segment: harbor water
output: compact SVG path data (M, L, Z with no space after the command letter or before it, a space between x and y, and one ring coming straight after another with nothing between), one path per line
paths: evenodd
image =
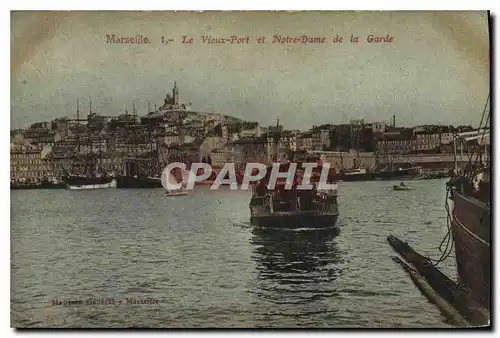
M446 233L445 180L406 181L414 190L393 192L392 185L400 182L347 182L339 184L339 217L337 229L314 231L261 230L249 225L249 191L212 190L202 187L183 197L166 197L163 189L103 189L84 191L56 190L20 190L11 192L11 324L15 327L167 327L175 328L242 327L306 328L375 327L451 327L414 285L406 274L390 257L396 255L385 239L390 233L407 242L420 253L437 259L440 254L438 247ZM443 272L455 279L454 255L439 265ZM82 301L74 304L58 305L58 301Z

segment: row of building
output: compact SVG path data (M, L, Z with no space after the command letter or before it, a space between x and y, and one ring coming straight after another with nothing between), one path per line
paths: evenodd
M122 173L126 159L156 157L159 162L182 161L186 162L205 161L220 165L229 161L240 163L255 161L267 163L272 160L277 148L280 156L291 151L318 151L371 153L381 157L389 154L434 153L452 152L453 133L468 131L472 127L432 126L421 126L413 128L397 128L394 123L366 123L361 119L352 120L349 124L313 126L309 131L286 130L279 123L275 126L262 126L257 122L250 122L226 115L193 111L186 105L180 103L178 88L175 83L171 94L167 93L163 105L143 116L137 116L134 108L131 114L127 112L119 116L100 116L90 110L83 120L77 107L77 119L61 118L48 122L35 123L25 130L11 130L11 176L13 180L40 180L46 177L59 177L65 171L84 167L85 157L94 156L103 170Z

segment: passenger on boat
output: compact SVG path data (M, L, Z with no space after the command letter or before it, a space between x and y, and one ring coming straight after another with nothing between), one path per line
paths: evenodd
M401 186L405 186L404 182L402 181L400 185Z
M265 184L261 181L259 181L257 186L256 187L256 195L259 196L264 196L266 195L268 190L266 184Z
M304 211L311 210L313 209L313 204L312 206L313 198L313 192L310 190L303 190L299 192L300 205L300 209Z
M272 196L273 209L276 211L280 211L281 209L281 205L282 197L279 189L275 189Z

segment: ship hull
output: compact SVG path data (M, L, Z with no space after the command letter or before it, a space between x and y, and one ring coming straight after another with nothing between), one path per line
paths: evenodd
M491 209L483 203L473 198L467 197L457 192L453 192L453 199L454 203L452 221L452 231L455 248L456 262L460 284L469 289L474 299L481 305L489 310L490 308L490 284L491 280L490 267L490 260L491 250L490 243Z
M66 188L66 184L64 183L49 183L43 182L45 183L40 184L39 189L64 189Z
M163 187L160 179L148 178L140 177L142 178L136 178L128 176L121 176L117 178L117 188L136 189L144 189L161 188Z
M23 185L17 185L15 184L10 186L11 191L12 190L37 189L66 189L67 185L64 183L53 183L49 182L49 183L44 182L44 183L37 184Z
M97 177L93 178L81 177L70 177L66 182L68 189L73 190L84 190L95 189L112 188L116 188L117 184L115 179L111 177Z
M68 183L68 188L71 190L82 190L97 189L112 188L116 188L116 181L114 180L108 183L96 184L91 184L73 185L69 185Z
M10 187L11 190L21 190L36 189L40 189L40 185L38 184L11 184Z
M373 172L350 174L346 174L340 175L340 179L344 182L369 181L395 180L409 180L414 178L419 175L419 170L411 168L413 169L392 170L390 171Z
M300 211L298 212L278 212L267 215L255 216L251 217L251 224L261 227L276 228L298 229L299 228L317 228L315 229L334 227L338 218L339 213L328 213L313 211Z

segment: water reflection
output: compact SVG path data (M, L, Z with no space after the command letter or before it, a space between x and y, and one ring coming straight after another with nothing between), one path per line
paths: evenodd
M342 257L336 246L334 238L341 232L337 228L311 231L289 231L278 229L272 229L254 228L251 242L254 246L253 257L257 265L257 285L255 294L273 303L292 304L306 303L336 295L336 280L340 273L339 265Z

